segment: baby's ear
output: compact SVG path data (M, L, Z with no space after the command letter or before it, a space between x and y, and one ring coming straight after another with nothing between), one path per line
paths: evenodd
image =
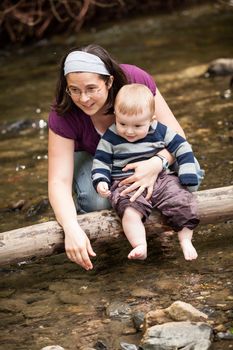
M156 115L153 115L151 119L152 122L156 120Z

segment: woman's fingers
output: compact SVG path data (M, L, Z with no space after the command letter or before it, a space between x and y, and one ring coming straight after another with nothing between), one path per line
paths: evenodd
M90 259L89 254L92 256L96 256L96 255L91 246L89 241L89 247L88 245L87 249L83 249L77 250L67 251L67 255L70 260L76 263L81 266L85 269L88 270L93 268L93 265Z
M153 186L149 186L147 189L147 194L145 198L147 200L149 200L151 198L153 191Z
M133 191L138 189L140 186L141 185L136 182L133 183L128 187L122 191L121 190L121 195L123 195L123 196Z
M89 240L88 240L87 244L87 248L88 254L94 257L96 256L96 254L93 249Z
M83 267L87 270L92 269L93 267L92 263L89 257L87 250L86 249L82 251L81 254L81 263Z
M120 181L118 186L120 187L124 185L132 184L133 183L137 183L135 182L139 180L138 179L135 175L136 174L132 175Z
M144 186L140 186L136 192L134 193L130 199L130 202L133 202L134 201L144 192L145 188Z

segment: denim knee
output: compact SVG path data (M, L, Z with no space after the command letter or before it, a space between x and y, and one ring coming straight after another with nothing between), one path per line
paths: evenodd
M96 211L106 209L110 209L111 207L110 202L105 198L100 197L96 192L92 184L91 173L92 164L93 160L93 156L86 152L76 152L74 158L74 172L73 185L74 197L77 210L82 213Z

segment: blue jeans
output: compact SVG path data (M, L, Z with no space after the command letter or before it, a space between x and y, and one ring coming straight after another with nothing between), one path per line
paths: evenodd
M106 198L102 198L95 190L92 184L91 173L92 166L93 160L93 156L83 150L82 152L75 152L74 157L74 168L73 189L77 211L81 213L96 211L106 209L110 209L111 207L109 200Z
M100 196L95 190L92 184L91 173L92 166L93 160L93 156L83 150L82 152L75 152L74 157L74 174L73 185L74 197L77 210L81 213L103 210L104 209L110 209L111 207L109 200ZM201 168L197 160L196 161L197 172L199 180L199 185L187 188L192 192L197 190L200 185L202 180L204 176L204 172ZM175 164L172 166L175 167Z

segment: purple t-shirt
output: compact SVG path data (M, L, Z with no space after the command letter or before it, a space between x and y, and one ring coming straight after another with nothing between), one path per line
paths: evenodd
M77 108L75 111L67 113L65 116L59 116L56 111L52 109L49 115L48 124L50 129L57 134L63 137L75 140L75 151L86 151L94 156L96 149L100 136L95 129L90 117L81 110ZM155 96L156 92L156 85L152 77L148 73L134 65L122 64L121 63L121 67L125 73L127 77L129 83L138 83L146 85L150 89Z

